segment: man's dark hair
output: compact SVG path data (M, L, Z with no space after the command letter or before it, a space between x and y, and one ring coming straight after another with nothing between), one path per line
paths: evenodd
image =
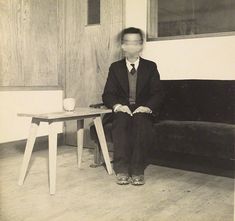
M124 37L126 34L139 34L142 42L143 44L144 35L142 30L138 28L132 27L131 27L124 29L121 33L121 40L123 43Z

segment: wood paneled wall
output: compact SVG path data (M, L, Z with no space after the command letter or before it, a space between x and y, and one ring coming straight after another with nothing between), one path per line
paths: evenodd
M42 88L47 87L61 86L64 90L66 97L72 97L76 98L77 106L88 106L92 103L101 102L101 96L107 76L109 67L111 63L121 58L120 40L116 37L123 27L124 3L125 0L101 0L101 24L87 26L87 0L0 0L0 86L7 86L8 89L18 87L22 89L28 86L33 89L38 86ZM66 124L66 131L68 143L76 144L75 133L76 124ZM88 128L89 121L86 125Z
M88 26L86 25L87 9L86 1L82 0L67 0L66 3L66 97L72 97L76 98L77 106L89 106L89 104L94 103L101 102L101 97L106 80L110 64L115 61L121 58L122 54L121 53L120 42L117 36L123 27L123 14L124 16L123 8L124 0L101 0L101 24ZM73 122L72 124L66 125L67 143L74 144L76 140L74 131L76 126ZM88 127L89 120L85 126Z
M123 26L123 0L101 0L101 25L86 26L87 16L87 1L83 0L0 0L0 86L57 86L66 77L66 92L67 96L73 96L77 98L79 105L86 105L99 100L107 75L108 68L111 62L115 61L121 57L120 45L116 38Z
M121 31L123 23L122 14L123 16L123 9L122 0L101 0L101 24L88 26L86 24L87 11L86 4L87 1L81 0L67 0L66 3L66 97L76 97L78 106L86 106L92 103L101 101L101 95L108 72L108 68L113 61L118 60L121 56L120 43L117 39L117 34Z
M61 85L61 69L64 69L64 56L62 44L63 44L63 32L64 6L62 0L0 0L0 86L56 86Z

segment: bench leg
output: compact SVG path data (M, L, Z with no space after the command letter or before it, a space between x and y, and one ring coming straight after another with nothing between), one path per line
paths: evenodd
M57 137L56 124L57 123L53 122L49 124L49 176L50 194L55 194L56 188L56 166L57 148Z
M80 120L77 120L77 155L78 163L78 167L81 168L82 157L83 147L84 130L84 119Z
M101 118L102 117L96 117L94 120L94 122L97 133L99 140L103 155L104 159L107 169L108 173L111 174L112 174L112 166L111 166L109 154L106 141L105 137L102 123Z
M90 166L91 168L95 168L100 167L102 166L104 161L103 161L101 152L99 142L97 143L99 144L95 144L94 149L94 161Z
M40 122L34 119L32 119L30 129L29 135L27 141L25 150L23 158L22 166L21 167L19 179L18 183L19 185L23 185L25 177L28 167L29 163L32 153L34 145L36 138L38 126L39 126Z

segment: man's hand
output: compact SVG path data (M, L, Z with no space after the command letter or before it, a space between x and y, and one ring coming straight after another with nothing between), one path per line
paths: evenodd
M128 106L127 105L123 105L117 104L117 106L115 105L117 107L114 107L114 112L121 112L129 114L131 117L133 115Z
M148 114L152 113L152 110L150 108L143 106L139 106L133 113L133 114L140 113L150 113Z

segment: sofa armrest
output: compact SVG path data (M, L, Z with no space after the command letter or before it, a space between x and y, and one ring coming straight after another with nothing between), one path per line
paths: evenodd
M103 104L105 103L98 103L94 104L90 104L89 107L94 108L106 109L107 107Z

